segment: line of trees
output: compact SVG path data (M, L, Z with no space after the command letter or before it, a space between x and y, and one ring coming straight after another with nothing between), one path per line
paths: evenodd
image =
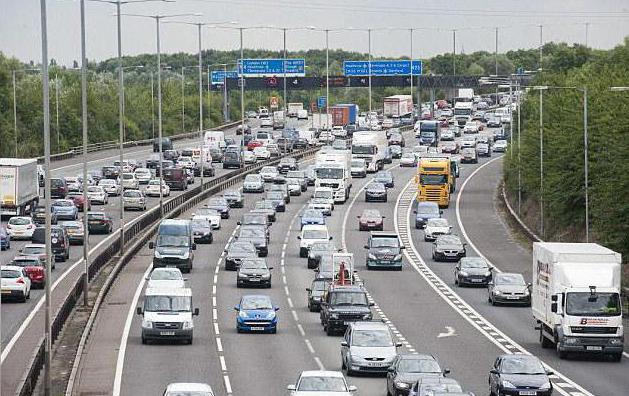
M517 208L518 168L521 173L522 199L522 218L540 234L540 199L544 204L544 238L548 240L572 242L585 240L584 130L583 125L583 93L574 89L553 89L552 87L588 87L589 181L590 239L622 253L626 262L629 254L629 160L629 92L611 92L610 86L629 86L629 38L624 43L609 51L600 51L583 55L581 47L554 59L555 63L562 66L554 69L544 67L542 75L536 79L535 84L551 87L543 91L543 188L540 188L540 108L538 91L529 91L521 105L521 147L517 146L517 124L514 124L512 153L505 156L504 168L505 182L512 202Z

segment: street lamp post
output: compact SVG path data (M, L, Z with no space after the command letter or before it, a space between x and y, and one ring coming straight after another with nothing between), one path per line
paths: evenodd
M83 179L82 183L83 189L83 223L84 231L83 254L84 267L83 292L83 306L88 307L89 271L89 235L88 218L87 214L88 210L89 202L87 195L88 184L87 181L87 152L88 130L87 118L88 114L87 101L87 69L86 44L85 13L85 0L80 0L81 37L81 95L82 117L82 129L83 151L82 155L83 159Z
M371 113L372 109L372 86L371 82L372 76L371 58L372 60L371 49L371 29L367 29L368 33L368 58L369 56L368 65L368 74L369 96L369 110Z

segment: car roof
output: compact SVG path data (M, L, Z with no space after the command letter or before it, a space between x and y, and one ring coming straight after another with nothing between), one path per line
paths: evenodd
M410 360L436 360L435 357L429 354L419 354L406 353L402 354L399 354L399 359Z
M166 391L201 391L213 393L212 389L209 385L201 383L172 383L167 386Z
M7 265L2 265L0 268L2 270L9 270L20 271L20 273L23 269L23 268L19 266Z
M343 373L339 371L319 370L309 370L307 371L302 371L300 375L300 377L331 377L344 378Z
M145 292L145 296L184 296L184 297L188 296L192 296L191 288L182 288L160 287L154 288L147 288Z
M390 332L388 325L383 322L377 321L359 321L357 322L353 322L349 325L355 330L372 329L380 330L381 329L385 329Z
M376 232L372 231L371 233L370 231L370 237L375 238L383 237L392 238L399 238L397 234L396 233L386 232Z
M327 231L328 230L326 225L312 224L308 224L303 226L302 231L309 230L323 230Z
M355 285L331 285L330 287L330 291L355 292L357 292L364 293L365 291L361 286Z

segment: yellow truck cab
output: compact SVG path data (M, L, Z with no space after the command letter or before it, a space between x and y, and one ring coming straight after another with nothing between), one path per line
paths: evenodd
M424 201L436 202L442 208L446 208L449 206L452 183L455 178L451 171L451 164L449 158L422 158L418 165L418 170L415 179L418 191L417 200L421 202Z
M422 158L435 159L439 159L450 162L450 170L449 177L450 193L455 192L456 188L456 180L459 176L459 160L451 155L447 154L439 153L440 154L432 153L428 153Z

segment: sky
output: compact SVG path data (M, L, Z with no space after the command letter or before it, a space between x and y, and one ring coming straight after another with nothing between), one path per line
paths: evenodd
M330 48L368 52L368 28L373 29L371 44L374 56L410 56L410 28L413 28L413 53L415 58L426 58L453 50L452 30L456 29L456 51L467 53L479 50L494 51L496 27L498 31L499 52L522 48L536 48L539 44L539 24L543 25L543 42L585 43L587 33L588 46L605 49L612 48L629 35L629 0L439 0L213 0L177 0L171 3L149 2L122 5L123 13L154 15L200 13L204 15L170 18L177 21L202 22L237 22L227 25L233 29L203 28L203 49L235 50L240 46L238 31L233 27L249 27L272 26L277 29L247 29L244 33L244 48L281 49L283 45L281 28L303 28L286 32L288 51L325 47L324 32L302 29L311 26L321 29L361 29L356 31L333 31L329 33ZM0 51L21 60L38 62L41 58L40 0L0 0ZM48 22L49 58L67 66L80 59L80 17L78 0L47 0ZM102 60L115 57L117 52L115 5L86 0L87 55L90 60ZM126 55L156 52L154 19L122 16L122 51ZM196 26L164 23L160 29L162 53L197 52L198 43Z

